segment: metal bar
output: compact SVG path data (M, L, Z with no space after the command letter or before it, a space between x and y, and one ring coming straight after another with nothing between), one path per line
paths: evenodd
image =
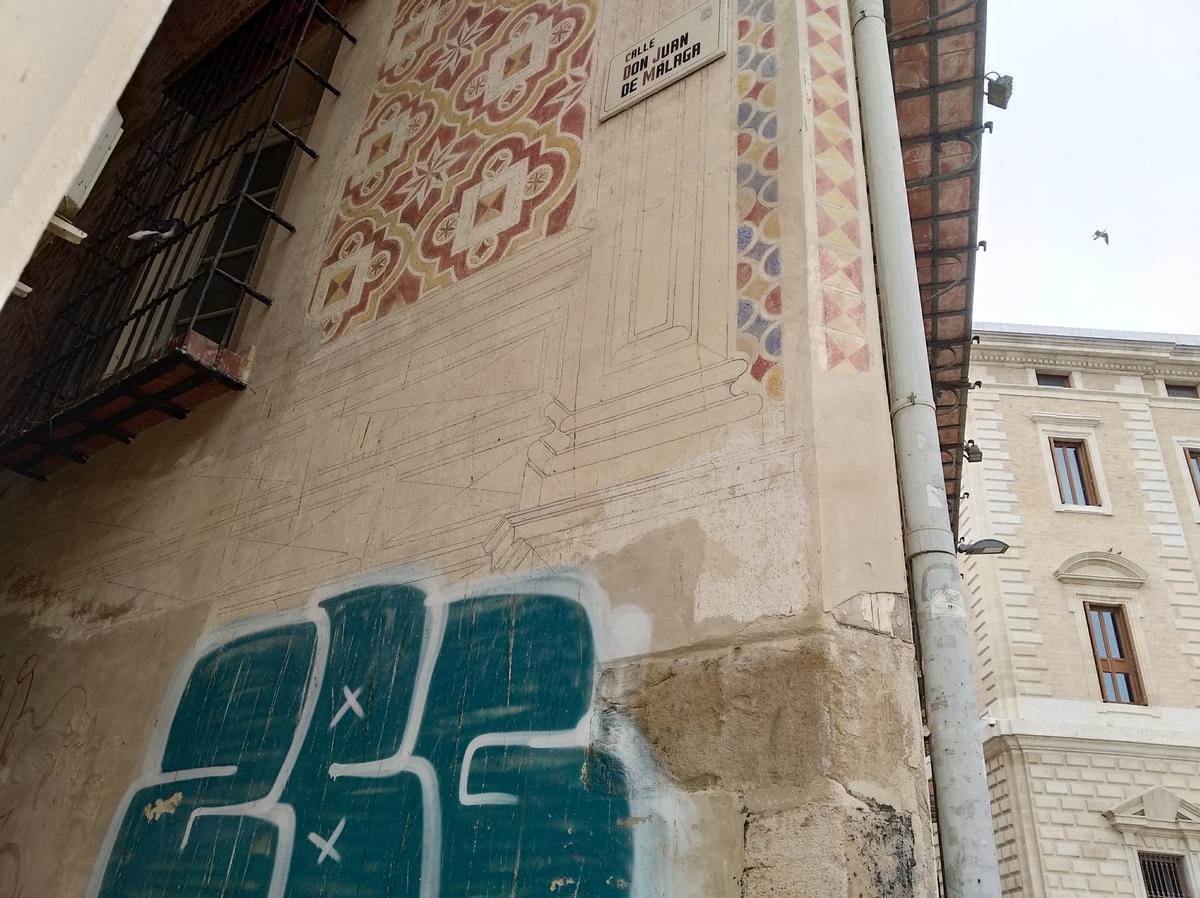
M14 472L40 482L48 482L48 475L42 473L22 466L12 465L6 463L4 467Z
M924 43L932 43L944 38L956 36L968 33L981 31L983 15L977 12L977 22L961 25L907 38L896 38L888 41L892 48L902 47ZM931 58L936 58L936 54L931 53Z
M88 461L88 457L68 447L55 443L48 438L36 440L36 443L48 451L66 458L80 464L84 464Z
M311 158L315 160L319 158L319 154L296 134L275 120L271 120L271 126L284 137L290 141L303 152Z
M122 443L127 444L131 444L135 436L126 432L118 427L96 422L98 432L106 435Z
M331 93L335 96L341 96L341 91L332 84L315 69L302 59L297 57L296 63L319 84L327 91Z
M268 307L273 304L273 300L269 297L253 288L243 280L237 278L229 273L218 267L214 267L213 272L234 285L241 288L244 292L252 296ZM193 318L193 322L197 319Z
M292 233L296 232L295 226L278 214L272 207L268 207L257 199L250 195L246 195L245 199L269 217L273 221Z
M925 87L895 92L895 99L898 101L917 98L925 96L932 97L940 93L975 86L979 81L973 76L969 78L943 82L935 80Z
M187 417L189 411L169 402L162 400L157 397L144 394L135 389L125 393L128 397L136 401L144 403L154 409L177 419L181 420Z
M338 17L334 16L322 3L318 2L315 5L315 14L340 33L353 44L357 44L357 39L345 26Z
M208 320L214 320L233 313L240 309L240 304L228 308L206 313L196 316L193 323L196 323Z

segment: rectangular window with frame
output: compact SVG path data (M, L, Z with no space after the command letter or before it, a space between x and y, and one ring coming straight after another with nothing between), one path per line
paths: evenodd
M1176 398L1186 398L1195 399L1200 398L1200 388L1193 384L1168 383L1165 384L1166 396Z
M1085 440L1051 438L1050 443L1056 477L1062 504L1070 506L1101 506L1100 494L1088 455Z
M1145 705L1146 701L1133 650L1132 642L1124 610L1121 606L1087 603L1085 607L1095 664L1104 702L1123 704Z
M1192 485L1198 500L1200 500L1200 448L1189 448L1185 450L1188 467L1191 477Z
M1072 385L1069 373L1056 372L1036 371L1036 381L1039 386L1045 386L1063 388L1070 388Z
M1138 858L1147 898L1191 898L1192 893L1188 885L1182 856L1165 854L1140 852Z

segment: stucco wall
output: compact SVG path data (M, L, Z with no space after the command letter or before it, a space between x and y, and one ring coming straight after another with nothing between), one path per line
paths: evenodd
M832 0L794 6L737 0L729 10L726 58L602 125L596 121L600 69L615 50L686 11L688 1L563 0L533 5L474 0L430 5L363 0L349 16L359 45L343 49L332 76L344 94L323 106L308 139L323 155L294 169L282 211L299 232L274 236L258 286L276 302L242 322L240 348L254 347L251 387L39 485L3 478L3 696L21 710L1 719L0 880L33 895L191 890L225 877L241 895L270 882L296 892L347 883L365 893L447 894L928 895L928 813L892 451L884 389L845 7Z

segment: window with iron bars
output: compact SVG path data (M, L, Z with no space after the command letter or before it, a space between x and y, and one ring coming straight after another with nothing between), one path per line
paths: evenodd
M1139 861L1147 898L1191 898L1192 893L1188 885L1182 856L1175 855L1139 852Z
M304 140L323 94L340 92L328 79L340 42L354 39L339 18L350 0L270 0L247 21L166 88L162 105L118 179L100 226L85 243L85 252L67 294L62 299L36 359L8 408L3 431L6 437L45 420L148 364L189 335L198 333L220 349L231 346L244 305L251 300L270 305L272 299L254 287L256 269L272 224L291 232L296 228L277 211L287 170L298 153L317 159L318 153Z

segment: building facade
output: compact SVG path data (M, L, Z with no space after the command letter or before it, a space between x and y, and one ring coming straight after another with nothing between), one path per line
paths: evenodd
M1200 894L1200 694L1200 568L1200 338L981 325L973 355L967 433L984 453L980 463L966 465L960 532L967 541L990 537L1009 544L1007 554L965 556L965 594L975 641L979 703L1005 894L1030 896L1192 896Z
M492 895L918 896L934 888L925 767L847 6L842 0L789 4L750 0L269 0L173 4L118 103L125 131L77 219L83 243L43 247L20 277L33 292L4 306L0 501L0 895ZM656 56L641 102L608 117L609 76L646 52ZM980 44L982 11L953 18L955 64ZM905 65L914 108L933 102L929 54ZM926 192L939 213L973 221L968 190ZM944 104L946 128L971 126L980 102L967 87L963 104ZM907 49L937 38L919 5L908 11ZM955 427L959 393L950 389L944 419ZM939 171L938 156L917 153L912 164ZM674 82L672 69L708 62Z

